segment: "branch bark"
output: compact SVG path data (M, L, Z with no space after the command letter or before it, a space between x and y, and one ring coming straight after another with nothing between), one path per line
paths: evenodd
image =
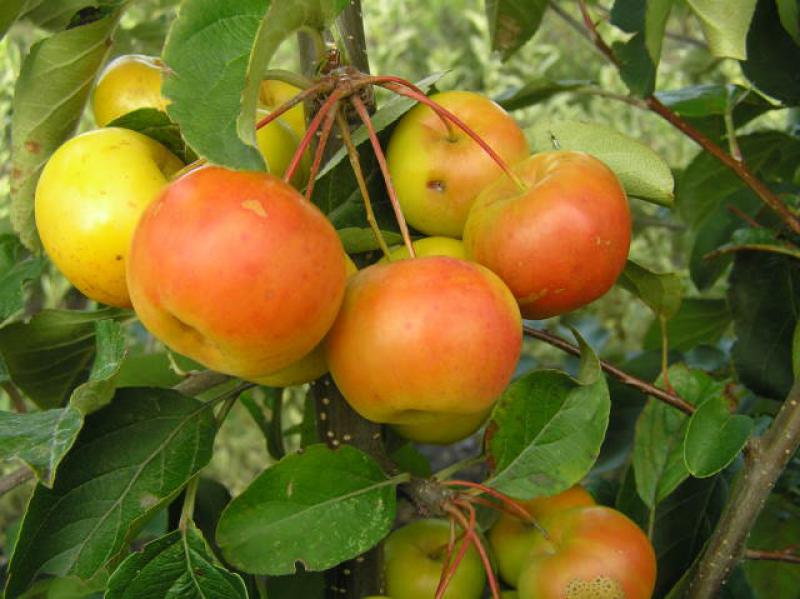
M691 415L695 410L694 406L673 392L661 389L620 369L606 361L600 360L600 365L603 371L617 379L624 384L637 389L643 393L664 402L677 409ZM581 356L579 347L556 335L540 329L536 329L528 325L524 325L523 330L525 334L543 341L575 356Z
M779 476L800 445L800 378L794 384L781 409L767 432L761 437L750 442L749 451L745 452L745 464L733 487L717 526L708 543L704 553L695 568L687 595L691 599L713 599L732 570L741 560L749 557L745 547L747 538Z
M744 558L748 560L757 560L776 561L800 565L800 554L795 553L794 549L792 547L782 550L765 550L747 549L745 553Z

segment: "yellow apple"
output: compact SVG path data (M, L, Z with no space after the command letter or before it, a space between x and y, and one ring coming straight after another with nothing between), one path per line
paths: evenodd
M282 105L301 92L301 89L279 80L264 80L261 85L259 98L261 103L269 109L272 110ZM304 110L304 104L300 103L279 117L291 127L297 136L298 140L302 138L306 131L306 126Z
M461 240L447 237L437 236L433 236L417 240L412 243L417 257L432 256L447 256L467 260L465 246ZM391 250L389 258L384 257L378 262L383 263L390 261L394 261L407 259L411 256L404 244Z
M108 64L100 75L93 94L93 109L95 120L98 126L103 127L119 117L142 108L152 108L164 111L169 102L161 93L164 66L159 58L136 54L119 56Z
M143 211L167 183L170 176L183 167L183 163L165 147L140 133L121 128L105 128L83 134L73 138L56 150L47 163L38 182L35 197L35 219L44 248L54 263L70 282L88 297L102 303L122 307L131 307L126 280L126 261L133 233Z

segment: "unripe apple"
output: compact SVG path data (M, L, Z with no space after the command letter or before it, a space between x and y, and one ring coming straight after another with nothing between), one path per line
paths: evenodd
M384 569L387 592L392 599L416 599L433 598L444 566L444 559L450 535L450 524L444 520L426 519L415 521L391 533L384 543ZM444 595L444 599L478 599L482 597L486 578L478 552L474 547L470 546L454 575Z
M440 235L460 238L471 206L476 196L484 187L502 174L502 170L472 138L454 125L449 132L441 118L430 108L421 104L413 108L401 119L391 137L387 151L388 166L406 219L415 228L429 235ZM472 92L451 91L432 95L430 99L452 112L470 127L509 164L522 160L531 153L524 135L512 117L490 99Z
M417 257L432 256L448 256L466 260L467 258L465 249L462 240L440 236L430 236L411 242ZM381 263L406 259L410 258L409 252L405 245L401 245L390 250L389 258L385 256L378 261Z
M319 378L328 372L328 365L325 357L324 344L324 339L313 350L296 362L272 374L253 379L253 381L265 386L276 387L287 387L309 383ZM359 271L351 258L345 254L346 272L348 279Z
M125 272L131 237L142 213L168 182L169 177L183 167L183 163L161 144L137 132L118 128L107 128L88 132L70 139L56 150L45 165L37 185L35 196L35 220L44 249L57 267L72 284L88 297L102 303L120 307L131 307Z
M128 281L134 308L145 327L168 346L214 370L249 379L265 376L288 366L310 352L324 337L336 316L344 291L346 276L344 252L336 232L323 214L290 186L268 173L234 171L217 167L205 167L190 172L169 185L144 214L134 236L128 268Z
M270 110L274 110L289 101L303 90L280 80L264 80L261 85L259 99L262 104ZM306 126L304 110L304 104L301 102L289 110L280 117L291 127L299 140L303 137L306 131Z
M620 512L606 507L594 506L571 509L555 513L542 519L541 524L548 534L547 538L540 533L536 533L518 582L519 599L560 599L564 597L603 597L633 599L650 599L655 585L656 575L656 559L652 545L639 527Z
M489 410L508 383L514 371L521 348L521 322L517 305L501 280L480 265L448 257L424 257L367 267L350 280L344 302L327 341L327 356L331 373L343 395L357 413L374 422L401 425L426 426L442 422L441 436L449 436L448 416L477 416Z
M521 572L526 565L527 556L539 531L534 524L503 513L488 532L488 539L496 557L499 573L504 582L512 586L516 586ZM516 501L530 514L537 524L550 515L574 508L595 505L593 497L580 486L575 486L552 497L540 497L530 500Z
M169 102L161 93L164 65L159 58L144 55L132 54L118 57L108 64L101 73L93 94L93 111L96 124L102 128L121 116L142 108L151 108L164 111Z
M464 241L469 257L491 269L508 285L519 302L522 315L527 318L541 319L571 311L590 303L608 291L624 268L631 240L631 219L625 191L615 175L605 164L585 153L570 151L552 151L534 155L512 168L524 184L523 190L505 175L483 190L474 203L464 231Z

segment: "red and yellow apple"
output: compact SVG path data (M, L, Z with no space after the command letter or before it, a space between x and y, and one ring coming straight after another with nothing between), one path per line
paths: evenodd
M127 129L105 128L74 137L58 148L49 159L38 182L35 195L35 221L45 250L56 266L72 284L88 297L102 303L120 307L131 307L125 272L130 242L139 219L147 206L167 184L170 177L184 164L165 147L144 135Z
M101 73L93 93L93 110L95 121L99 127L104 127L121 116L142 108L151 108L165 111L169 101L161 95L161 87L163 79L164 65L159 58L137 54L131 54L118 57L108 64Z
M607 292L625 267L631 237L631 218L625 191L615 175L604 163L585 153L570 151L555 151L536 154L512 168L526 186L523 190L507 176L503 176L482 191L471 209L464 232L464 241L468 256L492 270L507 284L517 299L524 318L542 319L574 310L591 302Z
M425 519L415 521L391 533L384 543L384 573L387 593L393 599L414 599L433 598L439 582L442 571L445 566L444 560L450 535L450 525L446 520ZM486 579L480 557L476 549L471 546L468 550L450 582L444 595L444 599L478 599L482 597Z
M439 422L438 435L451 438L450 423L469 417L478 421L491 407L508 383L514 371L521 348L521 322L517 305L502 281L480 265L448 257L436 256L373 265L360 271L349 283L342 307L327 340L327 358L331 373L342 394L357 413L374 422L432 430Z
M250 380L280 371L306 355L322 340L336 317L344 292L346 277L345 255L338 235L322 213L289 185L266 173L234 171L217 167L205 167L190 172L169 185L143 215L133 239L127 273L133 306L145 327L170 348L218 371Z
M535 525L504 513L489 530L488 538L497 561L498 570L503 581L512 586L516 586L520 574L526 564L527 556L534 541L539 532ZM537 524L546 517L569 509L596 505L590 494L580 486L575 486L555 496L537 498L530 500L516 500L530 514Z
M593 506L568 509L543 518L540 523L547 532L547 537L539 533L535 534L517 585L519 599L561 599L565 597L601 597L633 599L651 599L656 579L656 559L652 545L639 527L620 512L607 507Z
M460 238L471 206L476 196L484 187L502 174L502 170L471 137L454 125L449 129L431 108L421 104L413 108L401 119L391 137L387 151L387 161L400 203L407 220L415 228L429 235L440 235ZM452 91L432 95L430 99L449 110L470 127L510 165L523 159L531 153L525 136L512 117L493 101L479 94L462 91Z

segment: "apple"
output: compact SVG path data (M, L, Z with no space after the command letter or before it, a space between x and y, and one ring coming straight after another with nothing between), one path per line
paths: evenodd
M104 127L121 116L142 108L151 108L164 111L169 102L161 93L161 88L165 66L161 60L155 57L137 54L122 55L110 62L104 69L99 77L93 93L93 111L96 124L100 127Z
M142 134L122 128L107 128L85 133L70 139L56 150L45 165L36 188L34 208L36 225L45 250L56 266L72 284L88 297L101 303L121 307L131 307L125 272L130 242L142 212L167 184L170 177L183 167L183 163L164 146Z
M324 337L336 317L343 296L346 279L345 253L336 232L324 215L288 184L268 173L237 171L211 166L196 169L171 183L143 215L133 239L127 273L133 306L146 329L172 349L214 370L247 379L266 376L284 368L308 354Z
M296 362L272 374L253 379L253 381L266 386L281 388L309 383L319 378L328 372L328 366L325 358L324 339L313 350ZM351 258L345 254L346 272L348 279L359 271Z
M514 371L521 350L521 322L517 305L502 281L482 266L450 257L433 256L369 266L350 279L342 307L327 340L327 357L331 374L344 397L356 412L371 421L403 426L429 427L441 422L440 435L451 438L450 418L472 417L478 419L489 410L508 383Z
M275 80L264 80L261 85L259 99L262 105L271 110L276 109L290 100L302 91L301 89L283 81ZM303 137L306 131L306 123L303 103L299 103L285 113L280 118L291 127L299 140Z
M564 597L618 597L628 599L651 599L656 579L656 559L652 545L638 526L617 510L601 506L593 506L565 510L542 518L541 524L549 535L546 539L540 532L535 535L518 582L519 599L560 599Z
M504 582L515 587L520 574L526 563L526 558L534 539L539 532L534 525L504 513L489 530L488 539L495 554L500 575ZM531 500L516 500L534 519L537 523L550 515L569 509L595 505L594 498L580 486L574 486L566 491L550 497L538 497Z
M485 422L491 412L491 405L488 409L474 413L461 414L451 413L430 416L421 422L408 424L395 424L391 426L398 434L407 439L420 443L442 445L448 445L464 439L475 433Z
M465 249L462 240L440 236L430 236L411 242L417 257L432 256L449 256L466 260L467 258ZM378 261L381 263L407 259L411 258L409 252L405 245L402 245L391 249L389 257L385 256Z
M527 186L523 191L505 175L481 192L470 211L464 232L464 241L468 256L497 273L515 294L524 318L542 319L572 311L597 299L609 290L625 266L631 238L631 218L625 191L614 173L602 162L588 154L572 151L554 151L536 154L512 168Z
M300 141L292 128L282 118L278 117L265 126L258 129L256 133L258 148L268 166L268 171L278 177L282 177L289 166ZM309 167L308 161L305 156L292 179L293 186L299 187L305 184ZM257 111L257 122L269 114L268 110L259 107Z
M428 235L441 235L460 238L472 203L481 189L501 175L502 170L471 137L453 125L450 133L440 118L430 107L420 104L408 112L399 122L390 139L387 151L387 162L401 206L409 224ZM432 95L430 99L452 112L470 127L510 165L522 160L531 153L523 133L512 117L493 101L477 93L461 91L451 91Z
M447 521L435 519L421 519L396 530L389 535L384 544L384 573L387 593L393 599L414 599L433 598L444 567L444 559L450 536L450 526ZM482 597L486 579L481 560L476 549L470 546L452 579L444 595L445 599L478 599Z

